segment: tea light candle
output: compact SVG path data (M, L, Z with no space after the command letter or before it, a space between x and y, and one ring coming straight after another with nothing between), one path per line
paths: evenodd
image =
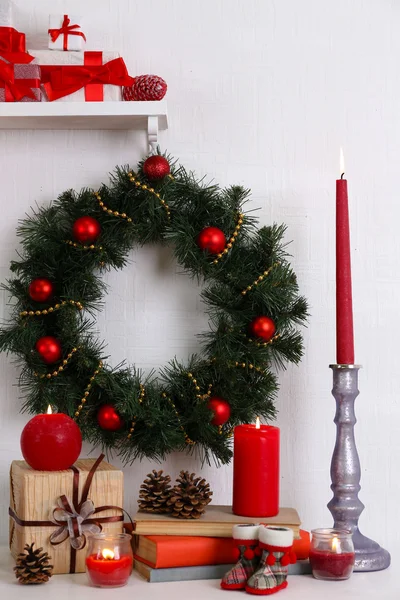
M133 559L132 550L130 544L131 538L126 534L121 534L117 536L107 536L104 534L98 534L90 537L89 542L88 554L86 558L86 570L90 581L94 586L101 587L122 587L126 584L132 571L133 563Z
M339 580L348 579L351 575L353 570L355 557L354 549L351 532L346 530L330 529L316 529L312 531L312 540L309 558L313 575L316 579L333 580Z

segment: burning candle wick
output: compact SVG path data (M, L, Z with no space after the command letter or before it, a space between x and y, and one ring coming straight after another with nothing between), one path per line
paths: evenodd
M53 414L52 407L51 409L51 405L48 405L47 414Z
M256 422L255 427L256 429L260 429L260 420L258 416L256 418Z
M115 556L113 551L108 549L104 549L103 551L102 549L102 557L106 560L113 560Z

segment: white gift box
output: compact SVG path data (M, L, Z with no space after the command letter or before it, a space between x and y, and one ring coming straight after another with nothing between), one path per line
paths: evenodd
M35 57L35 62L40 65L60 65L81 66L85 64L85 52L70 52L42 50L34 50L30 49L29 53ZM122 89L120 86L104 84L103 89L104 97L103 102L116 101L122 101ZM85 102L85 89L83 88L67 96L54 101L61 102ZM102 55L102 65L121 56L117 51L105 51L101 53ZM45 90L43 90L42 101L48 101L46 95Z
M0 0L0 27L11 27L13 22L12 0Z
M50 15L49 20L49 39L48 46L50 50L71 51L83 51L85 44L85 40L84 33L81 28L82 22L82 17L75 15ZM57 33L54 33L54 42L51 33L53 31L60 30L64 30L56 37Z

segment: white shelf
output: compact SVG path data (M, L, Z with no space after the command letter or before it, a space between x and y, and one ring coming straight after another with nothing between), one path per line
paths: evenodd
M167 129L168 125L167 112L167 105L165 101L133 101L129 102L52 102L0 103L0 129L15 129L34 130L38 129L53 130L122 130L143 129L148 131L149 143L153 148L157 143L158 131Z

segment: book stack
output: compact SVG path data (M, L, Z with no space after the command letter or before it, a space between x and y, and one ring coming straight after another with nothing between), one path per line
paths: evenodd
M210 505L199 520L178 520L167 515L138 512L135 516L134 542L135 570L149 582L160 582L202 579L221 579L236 561L234 543L231 536L233 525L258 522L269 525L290 527L294 533L294 548L298 561L295 565L290 566L289 573L294 574L311 573L308 558L310 542L309 533L300 529L300 520L296 509L282 508L277 516L262 520L234 515L230 506Z

